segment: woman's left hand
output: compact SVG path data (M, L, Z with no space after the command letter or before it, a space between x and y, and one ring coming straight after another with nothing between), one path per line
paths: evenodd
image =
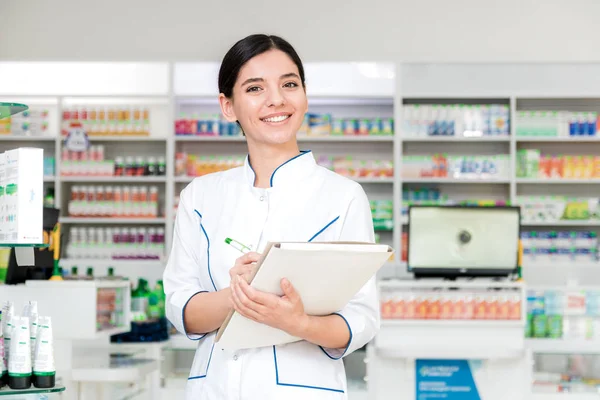
M293 336L301 337L308 324L308 317L305 313L303 303L299 295L288 280L284 278L281 282L281 287L284 295L280 297L276 295L259 291L253 288L245 281L239 278L234 279L231 286L231 298L233 307L237 312L246 317L257 322L282 330Z

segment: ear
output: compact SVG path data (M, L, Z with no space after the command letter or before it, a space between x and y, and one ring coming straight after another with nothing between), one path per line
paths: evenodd
M237 121L237 118L234 111L233 106L232 99L228 98L222 93L219 96L219 101L222 113L226 120L230 122L234 122Z

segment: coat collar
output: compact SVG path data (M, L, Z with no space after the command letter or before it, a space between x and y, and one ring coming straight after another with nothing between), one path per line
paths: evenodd
M270 187L275 187L289 183L293 183L306 177L309 176L317 165L313 154L311 150L302 150L300 154L288 160L277 167L273 172L270 178ZM255 174L250 162L249 155L247 155L245 161L244 166L247 183L254 188Z

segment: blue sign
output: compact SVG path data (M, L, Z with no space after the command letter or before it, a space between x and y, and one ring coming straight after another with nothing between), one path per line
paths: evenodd
M439 400L481 400L471 369L472 364L465 360L416 360L416 400L430 400L434 399Z

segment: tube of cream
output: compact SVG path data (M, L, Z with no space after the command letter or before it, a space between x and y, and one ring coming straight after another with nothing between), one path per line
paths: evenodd
M43 316L39 316L38 321L38 326L36 346L33 368L33 383L36 388L51 388L55 386L55 366L51 317Z
M2 311L0 311L0 388L6 386L8 378L7 371L7 364L5 354L5 349L3 333L2 315Z
M30 336L31 334L30 340L31 346L32 364L33 366L33 360L35 353L35 344L37 332L38 328L37 329L38 319L38 306L37 301L30 301L25 307L22 315L29 317L30 327Z
M12 327L10 356L8 370L9 380L9 387L14 390L21 389L27 389L31 387L32 370L31 363L30 330L29 318L14 316L11 323Z
M10 348L11 338L12 328L11 330L12 319L14 315L14 305L12 301L6 301L3 307L3 317L4 317L2 322L3 326L4 337L5 349L5 359L8 366L10 358Z

